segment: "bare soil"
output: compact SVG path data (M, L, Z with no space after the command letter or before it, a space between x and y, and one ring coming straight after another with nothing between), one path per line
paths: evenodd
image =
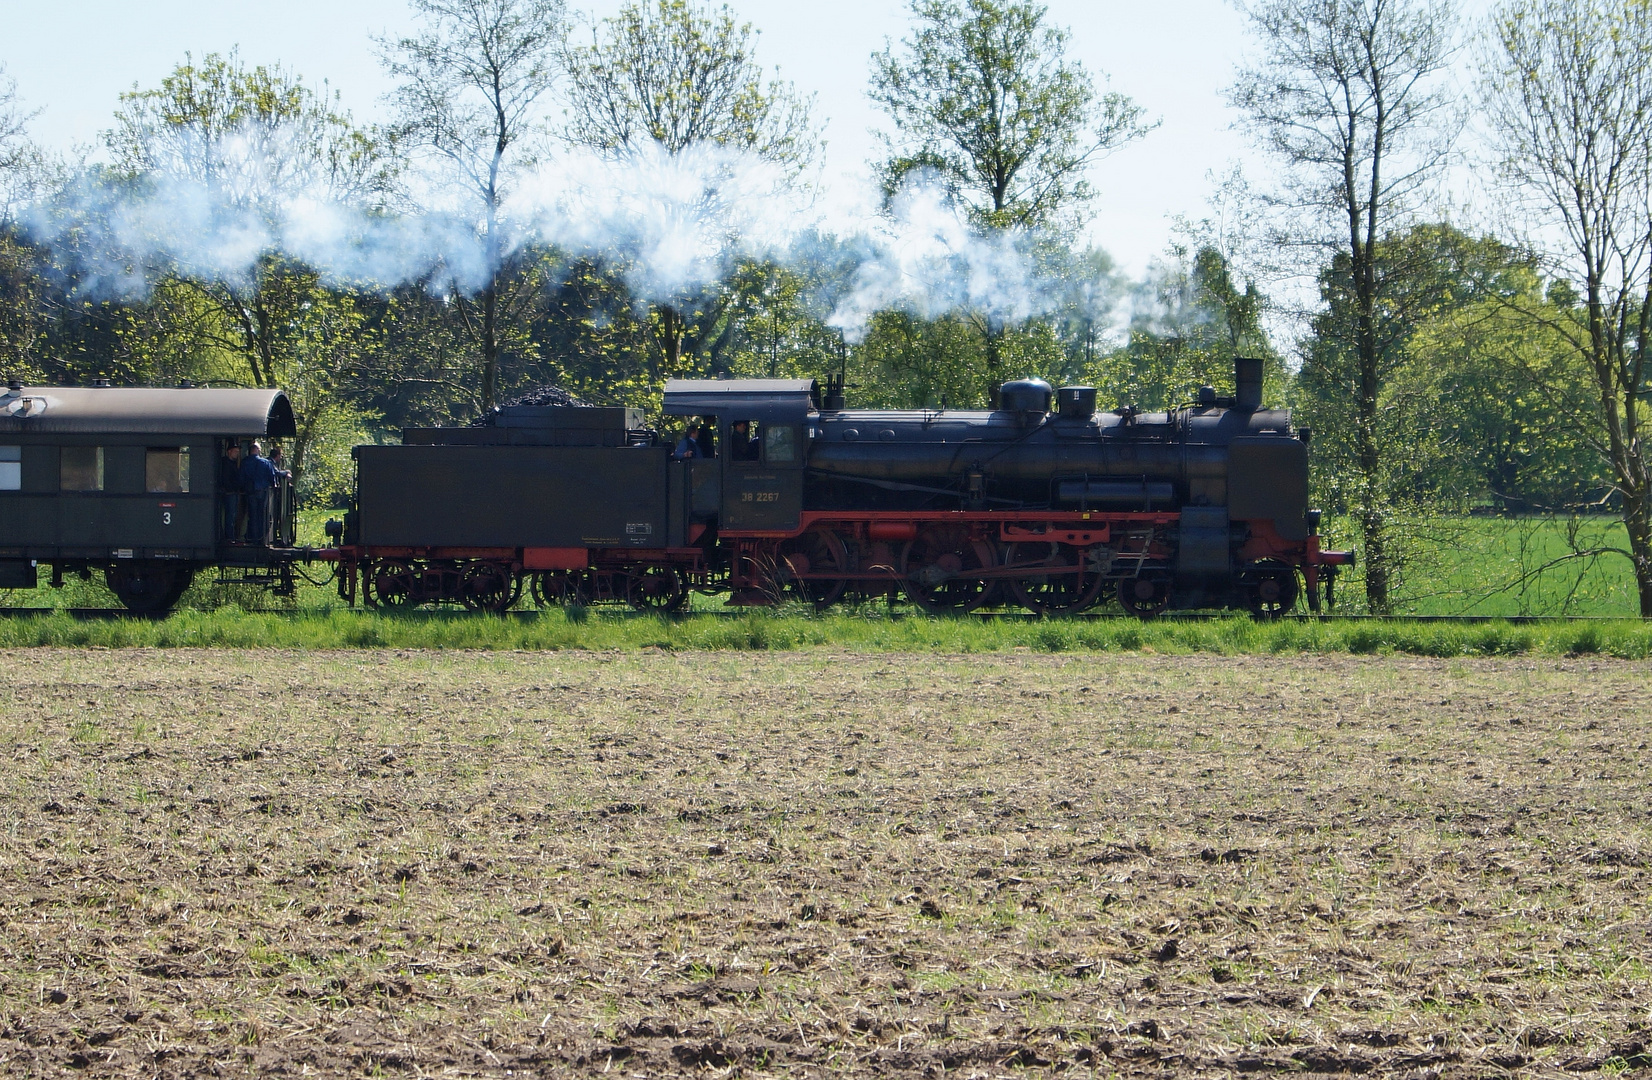
M0 726L0 1073L11 1075L893 1075L1347 1073L1447 1076L1634 1072L1652 1067L1651 733L1652 665L1606 661L993 655L339 653L30 650L1 653Z

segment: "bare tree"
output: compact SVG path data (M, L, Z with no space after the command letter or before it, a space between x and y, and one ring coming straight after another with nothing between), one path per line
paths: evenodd
M616 15L593 26L591 44L568 50L571 113L565 136L572 142L623 160L653 148L674 156L701 145L738 151L787 168L794 179L814 161L819 146L810 124L809 104L790 83L766 75L755 59L756 34L751 24L738 22L728 7L701 6L686 0L632 0ZM677 374L681 369L685 347L691 355L714 345L713 336L733 331L725 317L726 289L714 288L656 305L655 321L664 374Z
M1644 440L1650 416L1647 353L1652 347L1652 8L1642 0L1509 0L1493 14L1494 42L1483 62L1486 119L1501 158L1503 175L1539 222L1529 241L1545 255L1551 271L1581 291L1578 299L1545 318L1591 375L1595 401L1564 413L1607 464L1628 535L1629 549L1604 548L1628 557L1634 568L1641 616L1652 617L1652 466Z
M41 164L39 151L26 136L27 123L38 113L25 112L17 93L15 80L6 75L4 67L0 65L0 224L10 220L14 202L27 191Z
M1228 96L1243 115L1243 125L1282 165L1278 187L1269 198L1283 213L1281 240L1313 253L1319 267L1344 261L1355 308L1348 345L1353 355L1358 479L1355 508L1362 534L1367 605L1374 613L1388 612L1394 567L1388 542L1388 503L1382 479L1387 451L1380 438L1378 407L1382 377L1378 316L1386 284L1375 252L1382 237L1407 220L1443 161L1455 126L1451 100L1438 79L1452 57L1455 13L1451 0L1238 0L1262 48L1259 61L1241 71Z
M544 129L544 101L555 81L564 29L564 0L410 0L424 27L419 35L380 43L383 63L402 83L396 95L403 133L446 165L477 211L486 280L474 298L455 281L453 295L468 332L482 353L481 407L491 410L497 398L502 304L520 297L502 297L502 270L508 243L500 213L523 142Z

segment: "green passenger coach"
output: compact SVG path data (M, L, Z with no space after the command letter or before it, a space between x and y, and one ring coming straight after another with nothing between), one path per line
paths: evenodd
M219 460L232 442L246 449L253 440L295 436L293 412L284 392L271 389L60 387L25 387L13 382L0 397L0 588L34 588L40 567L49 567L56 585L66 572L102 572L112 591L132 610L166 610L188 586L198 567L217 564L255 569L270 562L268 548L292 543L291 485L284 479L276 493L272 544L229 544L220 521Z

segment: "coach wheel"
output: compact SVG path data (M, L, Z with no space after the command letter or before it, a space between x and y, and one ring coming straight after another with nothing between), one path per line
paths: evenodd
M1298 596L1298 583L1295 569L1285 564L1258 564L1246 569L1241 578L1250 610L1256 618L1271 619L1281 617L1294 606Z
M959 526L933 526L920 532L917 538L905 545L901 561L907 595L919 607L936 614L960 614L975 610L987 604L997 592L995 581L981 578L979 574L997 566L996 544L985 538L972 538L967 529Z
M1170 586L1167 579L1142 576L1122 579L1117 585L1117 596L1121 605L1127 613L1143 619L1155 618L1166 610L1170 601Z
M682 607L688 598L688 591L682 577L676 570L667 568L648 568L633 571L626 577L626 600L634 609L647 611L672 612Z
M814 604L817 610L826 608L841 598L846 588L849 558L845 545L836 532L828 529L815 529L782 544L779 554L777 575L787 598ZM835 575L831 577L805 577L805 575Z
M412 565L396 560L385 560L367 565L362 575L363 598L369 606L382 609L410 608L419 604L418 588L419 582Z
M105 580L110 590L131 613L143 615L159 615L169 611L187 589L193 578L193 569L135 563L112 567L105 571Z
M1009 588L1016 601L1031 611L1050 614L1075 613L1090 606L1097 600L1104 579L1088 564L1085 552L1067 544L1048 542L1021 542L1009 544L1005 551L1004 565L1018 572L1008 580Z
M504 612L518 599L520 586L515 574L507 567L489 563L475 563L463 568L460 578L459 599L464 606L471 610Z

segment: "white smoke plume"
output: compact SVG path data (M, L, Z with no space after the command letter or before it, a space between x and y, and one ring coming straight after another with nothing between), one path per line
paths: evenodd
M799 268L833 267L836 283L825 290L821 317L855 343L876 311L896 309L927 317L968 310L1001 325L1050 310L1057 300L1040 277L1023 234L981 235L969 228L933 177L917 176L885 207L867 191L846 210L825 210L791 184L785 171L755 158L711 147L613 160L577 152L565 153L518 177L503 205L491 251L475 214L428 180L407 201L424 209L394 211L377 206L324 167L295 169L264 131L256 138L220 140L186 175L152 172L134 180L89 172L21 217L32 238L54 248L90 294L120 297L142 295L159 269L207 280L246 284L263 256L277 252L314 267L331 285L382 290L416 282L473 293L486 285L500 262L527 245L549 245L570 256L595 258L619 273L640 301L670 302L713 287L742 259L768 259Z

